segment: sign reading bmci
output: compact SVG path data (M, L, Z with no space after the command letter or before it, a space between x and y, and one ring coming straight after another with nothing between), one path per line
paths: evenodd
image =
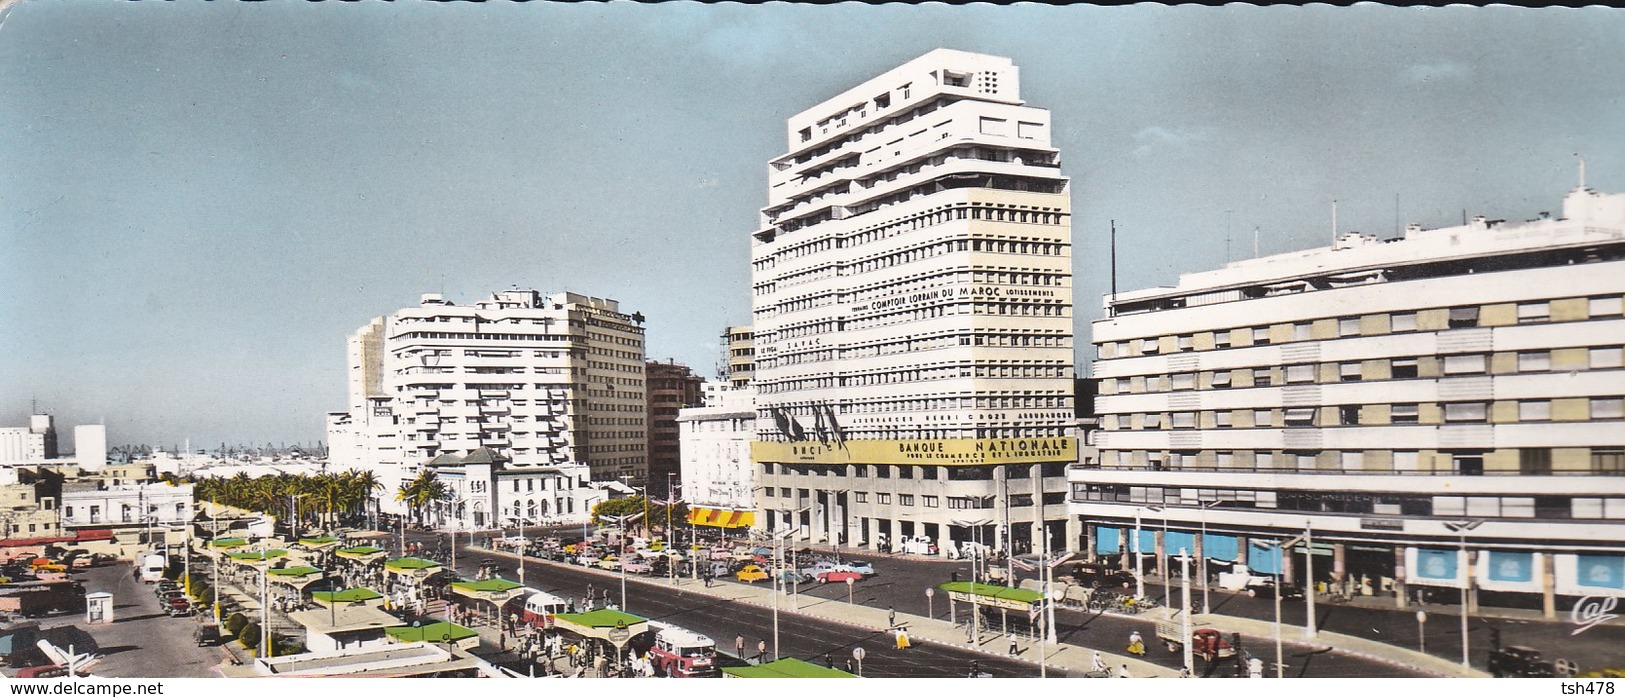
M752 459L757 462L831 464L932 465L979 465L1034 464L1050 462L1073 462L1077 460L1077 439L1070 437L1043 437L1039 438L974 439L849 440L840 445L811 442L780 442L754 441L751 445Z

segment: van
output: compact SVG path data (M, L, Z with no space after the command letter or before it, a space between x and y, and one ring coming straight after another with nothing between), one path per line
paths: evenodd
M141 580L145 583L155 583L163 578L167 565L167 559L165 555L160 553L152 553L141 557L138 568Z

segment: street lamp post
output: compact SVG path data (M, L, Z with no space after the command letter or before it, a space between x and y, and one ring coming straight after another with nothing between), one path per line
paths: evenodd
M627 608L625 554L627 534L627 523L641 518L643 514L636 513L619 516L604 516L616 520L620 532L619 536L620 542L620 554L618 560L618 564L620 575L620 611L625 612Z
M1460 548L1459 559L1461 582L1460 604L1462 653L1461 662L1463 672L1470 672L1469 631L1469 590L1470 570L1467 566L1466 533L1483 524L1483 519L1444 523L1448 529L1459 534Z
M982 526L992 523L990 518L976 521L964 522L955 521L955 524L971 528L976 546L972 559L972 573L970 598L972 606L972 611L970 620L972 646L981 646L979 629L980 621L979 603L976 586L978 582L979 574L977 567L978 559L986 561L981 539Z
M1208 560L1209 554L1207 546L1208 542L1207 537L1206 511L1222 503L1222 500L1215 500L1201 505L1201 526L1202 558L1198 560L1201 576L1202 610L1204 615L1211 612L1209 589L1209 569Z
M1307 616L1304 631L1304 638L1314 638L1317 633L1316 610L1315 602L1316 590L1313 572L1313 559L1314 551L1312 541L1312 521L1306 520L1303 541L1305 549L1306 590L1306 600Z
M1188 675L1194 675L1194 664L1191 628L1189 567L1190 558L1187 550L1182 547L1180 557L1182 573L1182 609L1181 613L1182 623L1183 651L1183 664Z
M773 625L773 648L775 661L779 660L780 654L778 605L779 585L782 574L778 569L782 566L782 543L785 538L794 533L795 527L772 535L774 549L774 560L775 572L773 576L772 601Z

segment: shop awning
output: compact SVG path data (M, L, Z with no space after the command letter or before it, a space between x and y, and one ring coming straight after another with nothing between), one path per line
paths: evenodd
M440 563L430 560L413 557L404 557L389 560L384 563L385 572L420 580L426 578L442 567Z
M341 558L365 563L369 563L381 559L387 555L386 551L379 548L367 546L356 546L337 550L334 554Z
M723 668L724 677L733 678L855 678L859 676L837 669L824 667L793 658L785 658L760 665Z
M754 511L739 511L723 509L699 508L691 508L688 520L690 524L730 529L744 527L750 527L754 525Z

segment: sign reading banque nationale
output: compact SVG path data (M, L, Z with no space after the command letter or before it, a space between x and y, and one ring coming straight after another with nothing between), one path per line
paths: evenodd
M977 439L847 440L842 448L814 441L780 442L757 441L752 443L752 458L759 462L828 464L959 465L1020 464L1075 461L1077 457L1076 438L1067 437L1036 437L1032 438Z

